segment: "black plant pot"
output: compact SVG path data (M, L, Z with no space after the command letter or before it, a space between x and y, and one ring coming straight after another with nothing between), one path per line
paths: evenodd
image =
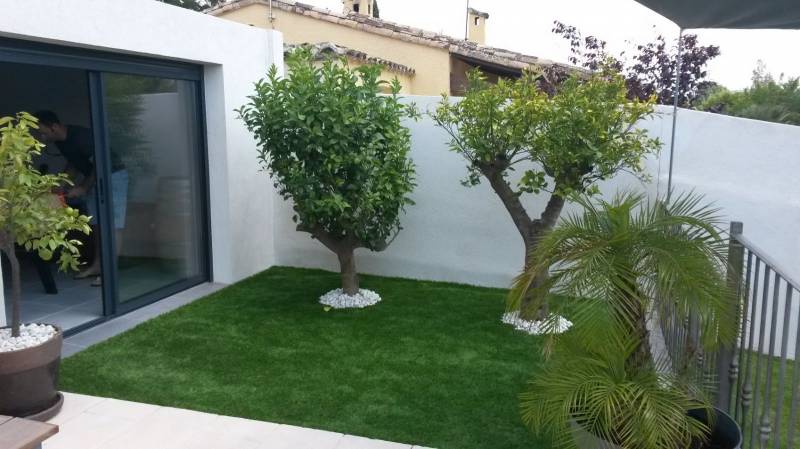
M693 449L741 449L743 438L741 430L737 423L726 413L714 407L713 411L715 415L710 421L706 410L701 409L689 411L688 415L707 424L713 422L712 432L709 440L706 444L697 443L690 448Z
M741 430L734 420L724 412L714 408L715 415L711 421L705 410L693 410L688 412L688 415L705 423L713 422L712 432L708 442L697 442L692 444L689 449L741 449L742 439L742 435ZM601 439L586 430L574 421L572 423L573 437L577 447L580 449L620 449L620 447L614 444Z
M55 415L60 409L63 399L62 395L56 390L57 386L63 337L62 330L56 327L57 332L55 336L41 345L20 350L0 353L0 415L20 417L44 421Z

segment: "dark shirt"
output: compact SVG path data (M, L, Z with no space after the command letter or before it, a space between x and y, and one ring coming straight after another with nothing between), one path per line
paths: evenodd
M90 176L94 170L94 142L91 130L80 126L71 125L67 125L67 135L65 141L55 142L56 146L68 162L85 177ZM111 159L112 172L123 170L125 167L120 158L112 149L110 157Z
M69 163L73 167L86 177L90 176L94 170L94 166L93 162L94 156L94 150L93 137L90 130L81 126L68 125L66 139L55 144L61 153Z

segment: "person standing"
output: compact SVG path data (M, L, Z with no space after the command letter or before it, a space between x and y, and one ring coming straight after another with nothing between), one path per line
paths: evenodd
M95 191L96 175L96 166L94 158L94 140L91 130L82 126L62 124L55 112L44 110L33 114L39 120L39 132L45 144L54 144L67 161L66 173L75 184L64 194L68 201L75 200L85 202L91 221L94 256L90 265L77 274L76 279L95 277L93 286L101 286L102 268L100 254L100 240L97 217L97 196ZM129 181L127 170L111 151L112 166L111 187L116 244L115 254L118 255L122 240L121 230L125 227L128 185Z

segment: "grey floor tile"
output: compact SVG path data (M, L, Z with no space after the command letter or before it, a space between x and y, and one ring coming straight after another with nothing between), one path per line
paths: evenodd
M70 337L65 342L82 347L87 347L126 331L144 322L197 300L225 287L224 284L207 283L192 288L139 309ZM67 309L62 312L67 316L71 311L76 317L78 312L92 309L90 304L84 304L77 308Z
M83 311L76 308L69 308L67 309L61 310L56 313L42 317L40 321L59 326L62 329L71 329L95 320L103 316L99 312Z
M138 324L124 317L120 317L104 323L73 336L67 338L65 342L87 347L96 344L130 329L134 327Z
M61 311L66 308L57 304L51 304L32 303L28 304L22 304L20 310L22 322L37 322L45 317Z

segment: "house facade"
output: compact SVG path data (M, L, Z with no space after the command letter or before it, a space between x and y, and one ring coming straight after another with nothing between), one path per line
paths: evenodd
M507 50L486 46L485 39L489 14L472 9L468 9L467 22L468 39L460 39L387 21L373 16L374 4L372 0L346 0L340 13L289 0L234 0L210 10L208 14L255 27L281 31L286 43L292 45L310 44L314 46L332 46L363 54L366 58L385 62L384 79L398 78L404 86L403 93L419 95L463 94L466 84L466 73L478 67L490 79L501 77L519 77L525 68L557 64L551 61ZM392 65L404 67L402 73L395 70ZM357 66L364 61L350 61Z
M79 330L204 282L232 283L274 264L272 221L273 190L270 181L253 162L256 144L233 110L245 103L255 81L265 76L269 65L283 65L283 41L279 32L250 27L150 0L28 0L5 4L0 19L0 116L39 111L62 124L66 136L49 143L36 163L40 170L59 173L81 156L87 171L75 175L78 182L94 176L97 182L70 204L93 216L94 237L85 240L85 258L96 259L101 269L87 280L52 272L54 290L44 293L37 277L46 285L39 260L19 249L24 267L23 321L50 321L70 331ZM0 307L0 327L4 320L5 307Z

